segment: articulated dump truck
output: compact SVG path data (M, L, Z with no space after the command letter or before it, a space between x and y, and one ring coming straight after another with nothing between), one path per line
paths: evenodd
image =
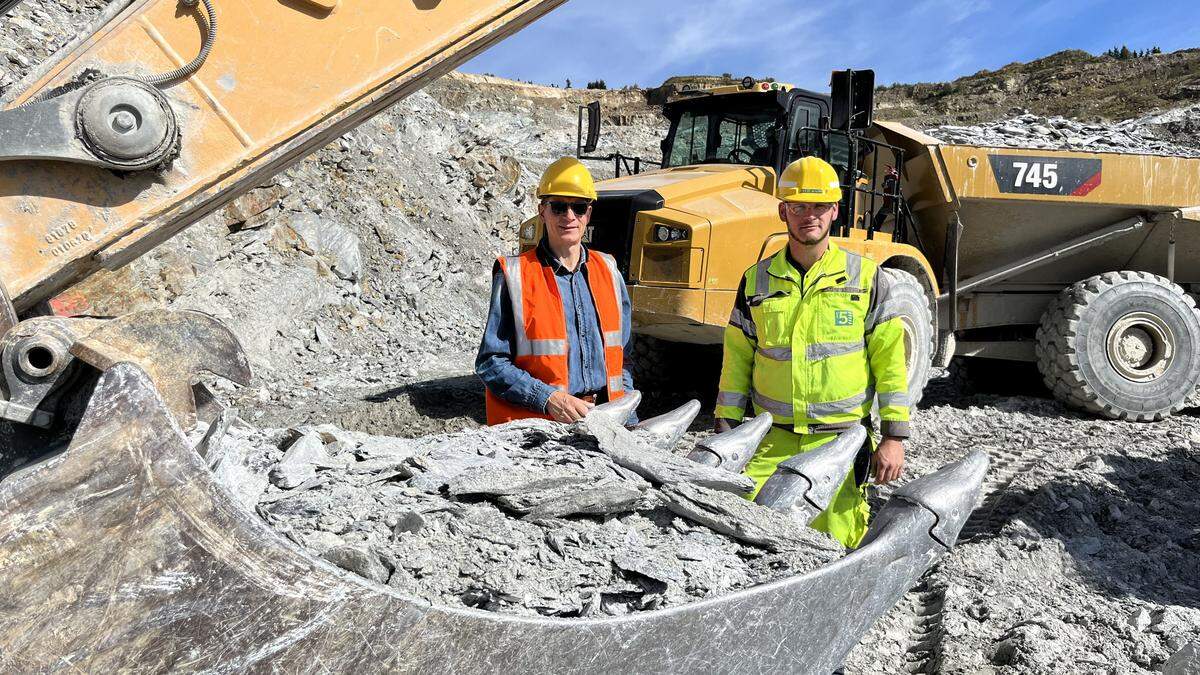
M184 434L211 414L194 383L202 370L245 384L251 376L243 350L227 327L200 312L147 311L114 318L46 316L45 301L99 269L119 267L425 83L558 5L558 0L351 2L332 0L201 1L117 0L92 31L58 53L0 114L0 603L0 670L7 672L150 670L244 671L561 672L720 671L829 672L879 617L952 545L975 502L987 462L980 452L903 487L879 514L863 546L817 571L682 607L608 619L534 619L434 606L332 566L284 539L220 485ZM847 442L790 466L774 485L775 505L807 523L828 501L848 468ZM702 442L695 455L709 465L753 445L762 421ZM691 418L686 410L645 424L670 427Z
M590 233L592 245L616 255L630 288L637 334L639 374L651 375L670 360L673 343L719 344L743 270L785 245L786 232L776 213L776 178L787 163L805 155L819 155L839 168L846 197L832 235L838 245L879 261L913 299L906 320L911 399L918 401L932 362L944 366L954 357L1035 362L1051 392L1070 406L1111 418L1150 421L1172 414L1194 397L1200 373L1200 325L1194 301L1200 282L1200 160L1162 156L949 145L900 124L872 120L872 71L834 72L830 96L779 83L745 80L739 85L682 92L663 107L670 124L660 169L620 177L621 168L646 164L613 154L619 178L601 182ZM587 112L587 142L581 138L579 155L593 150L598 136L599 104L592 104ZM538 232L527 222L523 245L531 245Z

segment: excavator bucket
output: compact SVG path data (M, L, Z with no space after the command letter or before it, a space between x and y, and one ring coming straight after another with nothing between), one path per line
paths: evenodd
M148 375L178 428L191 429L197 417L194 385L203 371L246 385L251 377L249 362L236 336L221 322L203 312L152 310L137 312L114 319L39 317L18 323L0 336L0 419L18 423L0 435L0 477L13 468L42 457L63 445L73 432L78 443L77 424L97 375L120 363L135 363Z
M830 672L867 631L952 544L977 498L988 460L979 452L909 484L880 511L862 547L816 571L680 607L605 619L528 618L430 605L330 565L283 538L215 481L204 460L188 444L149 374L133 363L119 361L100 374L67 449L0 479L0 599L0 671L218 670L231 673L253 668L288 671L517 672Z

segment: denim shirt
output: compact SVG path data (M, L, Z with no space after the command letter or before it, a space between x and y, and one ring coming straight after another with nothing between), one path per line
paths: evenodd
M568 352L568 394L577 395L604 390L608 384L602 337L597 314L587 280L586 265L588 253L585 246L577 270L569 272L549 251L548 244L544 238L536 250L540 260L554 269L566 321ZM514 364L513 357L516 351L512 309L504 275L497 263L494 267L489 315L476 360L476 373L491 392L509 402L539 412L545 412L548 399L555 389ZM625 350L624 386L626 391L632 390L633 384L629 369L631 325L631 301L623 282L619 285L622 315L623 343Z

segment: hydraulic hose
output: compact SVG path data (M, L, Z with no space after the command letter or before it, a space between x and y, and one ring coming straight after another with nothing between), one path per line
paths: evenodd
M211 0L199 0L205 6L207 24L200 24L204 35L200 51L192 61L177 69L145 79L144 81L153 85L162 85L190 75L197 71L207 59L215 42L217 31L217 16ZM180 0L181 4L192 7L199 5L198 0Z
M217 17L212 0L179 0L180 4L190 7L197 7L202 1L207 17L196 17L204 34L200 51L192 61L179 68L168 72L143 79L146 83L156 86L160 86L195 73L204 63L208 57L215 42L217 31ZM99 79L100 74L92 71L91 76L64 86L45 90L15 108L23 108L78 89ZM0 0L1 7L8 0Z

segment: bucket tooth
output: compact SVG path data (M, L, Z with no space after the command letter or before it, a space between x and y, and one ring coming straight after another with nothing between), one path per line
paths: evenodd
M755 499L756 503L774 509L790 513L799 521L807 524L828 507L837 491L852 468L856 457L867 439L867 432L864 426L855 426L825 444L781 462L777 470L765 483Z
M134 363L146 371L181 427L187 429L195 424L196 406L192 386L199 372L204 371L247 385L252 377L249 362L236 336L219 320L202 312L187 310L181 311L151 310L133 313L103 322L72 346L70 353L103 372L122 362Z
M673 449L688 429L700 411L701 405L698 400L692 399L676 409L658 416L642 421L635 426L636 430L647 432L659 438L658 444L668 451Z
M617 400L598 405L587 414L592 415L598 414L610 417L623 425L633 415L641 401L643 395L637 390L632 390Z
M958 460L945 466L936 473L916 479L897 489L892 498L909 502L921 506L934 514L936 521L930 531L930 536L948 549L954 545L960 532L979 500L983 480L989 465L987 453L977 450Z
M710 436L698 442L688 458L706 465L721 468L734 473L740 473L749 462L761 442L771 427L773 418L770 413L763 413L732 430Z

